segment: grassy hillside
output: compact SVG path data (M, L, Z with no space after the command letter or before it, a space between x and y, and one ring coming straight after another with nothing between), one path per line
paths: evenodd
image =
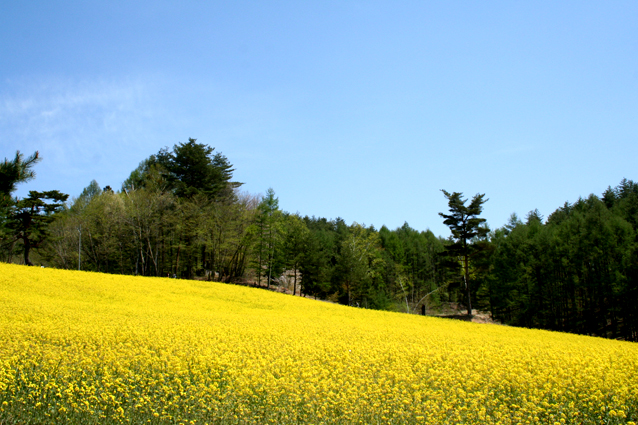
M132 277L25 267L0 263L0 423L344 423L549 423L630 423L638 418L638 344L572 335L351 308L255 289L215 283L158 278Z

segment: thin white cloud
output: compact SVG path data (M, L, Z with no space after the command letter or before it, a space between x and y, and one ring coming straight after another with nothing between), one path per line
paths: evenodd
M124 129L113 126L113 114L119 115L117 120L124 127L133 120L141 115L140 106L148 95L148 84L137 81L91 81L50 80L35 82L22 82L6 85L3 98L0 104L0 128L3 133L13 133L38 139L47 138L36 142L48 142L50 138L63 136L68 142L68 133L86 136L86 132L102 132L106 130L116 133Z
M284 131L283 111L288 105L272 96L242 92L208 81L183 81L163 77L134 79L104 79L82 80L61 79L8 81L0 85L0 158L14 155L16 150L28 153L39 150L43 159L37 167L38 177L33 184L40 185L45 178L48 188L55 187L75 196L94 178L101 185L109 185L116 188L141 161L165 146L171 146L191 136L215 147L236 162L242 163L242 170L247 173L264 163L262 156L254 157L254 151L265 152L292 152L286 146L291 136ZM246 176L244 180L256 180Z
M49 79L45 81L26 80L10 81L0 86L0 157L12 156L16 150L28 153L38 150L43 158L42 164L37 165L39 178L44 178L49 183L71 191L77 191L77 184L86 185L93 178L105 178L108 171L115 175L127 172L112 172L122 166L130 172L132 164L136 164L148 154L145 141L149 138L149 129L162 119L155 108L154 98L157 94L157 81L152 79L78 81L67 79Z

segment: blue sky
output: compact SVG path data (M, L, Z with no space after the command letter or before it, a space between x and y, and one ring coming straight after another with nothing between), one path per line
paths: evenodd
M163 147L196 138L226 155L236 168L235 177L247 192L259 194L273 187L283 210L394 229L406 221L414 228L447 237L449 233L438 214L448 208L440 189L462 192L469 198L481 192L488 198L483 215L492 228L504 226L512 212L522 216L537 207L545 217L564 204L617 185L623 177L638 181L638 3L634 1L593 2L515 1L470 2L346 1L231 1L227 2L105 1L0 1L0 159L39 150L43 159L36 167L37 179L19 187L19 197L31 190L57 189L76 197L93 179L117 189L139 162Z

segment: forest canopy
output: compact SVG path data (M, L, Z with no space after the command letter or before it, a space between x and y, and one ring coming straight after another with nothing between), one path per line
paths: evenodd
M109 273L172 277L254 285L359 307L426 314L443 314L467 310L468 317L480 310L501 323L638 341L638 231L638 183L625 179L599 196L593 194L562 206L545 218L535 209L522 220L514 214L503 227L489 230L480 216L486 197L478 193L467 206L462 193L443 191L450 209L440 214L453 233L448 240L407 225L391 230L384 226L379 229L354 222L281 212L278 199L272 187L263 196L241 192L242 183L233 181L233 166L223 154L193 138L143 159L118 192L93 180L76 199L57 191L31 192L24 200L11 197L17 186L35 178L34 167L41 158L37 152L27 158L20 153L0 164L0 257L2 261Z

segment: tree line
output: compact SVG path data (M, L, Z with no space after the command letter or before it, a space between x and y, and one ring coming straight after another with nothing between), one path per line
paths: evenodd
M478 309L507 324L634 340L638 340L638 317L634 307L638 301L638 259L636 226L638 222L638 184L625 180L599 197L594 195L560 207L545 220L537 210L529 213L523 222L514 214L506 225L491 231L480 216L486 197L478 193L468 204L462 193L442 191L448 202L449 211L440 214L453 234L447 239L405 225L393 230L333 219L310 217L281 211L273 188L261 196L241 192L241 183L233 181L233 166L224 155L192 138L144 159L117 191L92 181L76 199L57 191L31 192L24 200L11 197L18 184L34 179L33 166L41 159L37 153L26 158L21 154L0 164L0 254L2 261L113 273L202 279L283 289L295 295L311 296L353 306L417 313L441 313L451 306L464 307L469 315Z
M486 299L484 304L488 305L494 317L508 323L519 326L532 327L638 341L638 252L637 248L638 200L638 184L625 179L615 188L609 187L601 196L591 195L572 204L567 203L551 214L545 222L538 211L531 212L523 222L513 215L508 224L494 232L491 238L490 268L485 276Z

